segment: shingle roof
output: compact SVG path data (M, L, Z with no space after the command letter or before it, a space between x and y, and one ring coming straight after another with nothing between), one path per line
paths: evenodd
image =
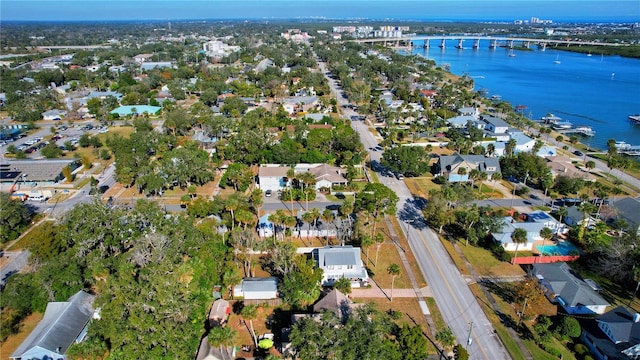
M482 155L460 155L456 153L452 155L446 156L440 156L439 160L442 171L448 171L452 167L462 162L467 162L476 166L477 166L478 170L485 172L490 175L496 172L500 172L499 159L490 157L486 157ZM495 168L495 171L488 171L487 168Z
M618 212L620 216L626 219L632 226L636 226L640 225L640 200L633 198L628 197L613 202L612 205Z
M287 176L287 172L291 168L287 166L261 166L258 170L258 176L261 177L283 177Z
M326 295L315 304L313 306L313 310L315 313L319 313L325 310L332 312L341 319L347 317L355 307L357 307L364 304L355 304L346 296L342 293L336 289L334 289Z
M534 264L533 266L540 279L541 276L543 280L551 286L550 290L556 295L561 297L568 307L580 306L601 305L609 305L609 303L605 300L577 275L573 271L566 263L552 263L550 264Z
M318 261L320 267L340 265L351 265L355 266L359 264L360 248L355 248L351 246L344 246L340 247L324 247L318 249Z
M39 347L54 352L64 354L69 347L76 339L93 314L92 304L96 296L87 293L83 291L82 290L70 297L67 302L52 302L48 303L43 319L38 324L35 328L13 353L10 358L20 358L26 352L35 347Z
M616 342L627 342L634 345L640 343L640 322L634 322L634 314L629 311L625 306L620 306L598 317L596 321L606 323L609 325Z

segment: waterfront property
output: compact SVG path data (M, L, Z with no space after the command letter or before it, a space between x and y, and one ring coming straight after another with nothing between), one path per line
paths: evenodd
M568 314L603 314L610 304L599 295L594 289L569 267L566 263L539 264L534 264L532 273L536 276L543 288L546 296L552 303L560 305Z
M622 305L591 320L582 321L582 333L580 339L589 349L596 359L601 360L623 360L638 359L640 356L640 314L631 311Z

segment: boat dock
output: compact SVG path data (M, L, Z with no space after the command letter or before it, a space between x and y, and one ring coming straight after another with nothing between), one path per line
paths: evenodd
M596 132L590 127L586 126L576 126L578 127L573 127L568 129L558 130L559 133L566 134L575 134L585 136L595 136Z
M616 142L615 146L616 146L618 154L622 154L630 156L640 156L640 145L632 145L625 142Z

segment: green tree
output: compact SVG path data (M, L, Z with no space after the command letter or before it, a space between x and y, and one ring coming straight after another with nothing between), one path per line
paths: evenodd
M428 354L427 351L427 342L420 326L410 326L406 324L403 324L396 337L403 360L421 360L426 358Z
M55 143L56 142L51 142L48 144L43 148L42 147L41 153L44 157L50 159L57 158L61 156L62 156L63 152Z
M396 173L402 174L408 177L420 176L429 170L429 166L430 156L423 146L399 146L397 147L385 150L382 155L381 164Z
M540 236L543 240L543 248L544 246L544 242L549 240L553 237L553 233L552 229L549 228L545 226L545 227L542 228L539 233Z
M373 217L373 224L371 232L372 239L376 230L376 225L382 216L395 214L396 210L396 206L399 199L395 192L383 184L379 183L368 183L363 190L358 193L355 200L355 208L358 211L363 211L369 214Z
M468 360L469 358L469 354L467 350L460 344L457 344L454 348L454 359L457 360Z
M512 240L515 244L516 242L516 247L514 257L515 260L517 258L517 253L519 245L527 242L527 232L525 229L521 228L516 228L511 235Z
M556 327L556 334L565 339L571 338L575 338L579 337L581 332L581 328L578 320L572 317L568 316L562 316Z
M351 281L345 277L341 277L335 281L334 284L334 288L342 293L346 295L350 294L352 292Z
M301 308L316 301L320 295L320 282L322 278L322 269L317 268L311 259L307 260L304 256L299 256L295 258L293 270L285 274L280 289L283 295L283 299L289 304L296 308Z
M23 231L27 228L31 220L31 213L24 202L10 200L10 195L6 193L0 193L0 214L0 243L4 243L10 240L17 238L20 234Z
M257 311L258 309L256 305L244 305L242 308L240 315L241 315L244 321L246 327L246 321L249 320L249 324L248 328L250 328L250 333L254 343L254 347L258 345L256 333L253 326L253 320L257 318Z
M400 266L395 263L391 263L387 268L387 270L388 274L392 276L392 286L390 300L392 303L393 299L393 292L395 279L400 273Z
M455 345L456 341L455 335L453 333L450 328L446 327L448 328L438 330L435 336L436 339L444 348L449 349Z

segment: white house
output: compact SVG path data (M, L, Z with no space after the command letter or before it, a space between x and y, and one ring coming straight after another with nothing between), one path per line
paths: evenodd
M513 133L509 135L511 139L515 140L516 144L514 151L514 153L527 152L531 151L535 145L535 140L527 136L522 133Z
M485 129L491 133L500 134L506 133L509 128L509 124L503 120L495 117L489 116L484 116L484 115L480 118L486 122Z
M544 289L545 294L550 301L559 305L569 314L603 314L610 304L605 300L587 283L569 267L565 262L560 263L538 264L533 264L533 275L535 275Z
M47 121L56 120L60 120L64 118L67 114L67 111L55 109L54 109L43 112L42 114L43 120Z
M540 231L546 224L539 222L516 222L510 217L504 217L502 226L497 232L493 232L492 235L494 241L501 243L505 251L515 251L516 249L521 250L526 250L530 251L533 250L533 246L536 241L541 241L543 237L540 237ZM523 228L527 233L527 239L526 243L520 244L515 243L512 238L512 235L517 228Z
M331 166L327 164L321 164L308 170L315 176L316 183L315 187L317 191L323 188L330 189L334 186L338 185L345 186L348 184L348 180L343 176L346 172L345 170L339 167Z
M332 286L337 279L344 277L350 280L352 287L360 287L368 285L368 274L361 259L361 249L356 247L348 246L337 246L335 247L328 246L320 248L314 249L312 253L318 267L323 270L322 286Z
M233 297L241 297L246 300L269 300L278 298L278 279L274 277L256 278L244 278L241 283L233 288Z
M264 191L268 190L275 191L279 190L285 187L288 183L287 172L289 171L290 167L277 164L265 164L260 166L258 170L258 186L260 190Z

